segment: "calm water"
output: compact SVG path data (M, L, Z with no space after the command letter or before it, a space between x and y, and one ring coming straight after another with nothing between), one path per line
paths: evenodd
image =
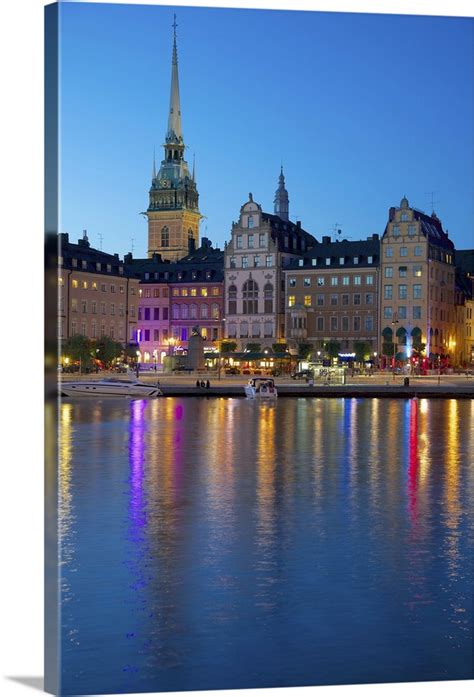
M450 400L279 399L275 406L254 404L241 399L176 399L63 402L60 480L62 555L62 682L64 694L150 691L473 678L472 597L473 593L474 401Z

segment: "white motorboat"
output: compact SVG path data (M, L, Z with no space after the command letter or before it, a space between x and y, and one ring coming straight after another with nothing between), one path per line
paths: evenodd
M111 396L150 397L157 397L163 395L161 389L156 385L140 382L133 372L128 371L126 376L119 378L112 377L99 380L88 380L72 382L67 382L61 381L60 390L63 395L69 396L92 396L96 397Z
M251 399L274 400L279 396L273 379L269 378L251 378L248 382L244 389L247 398Z

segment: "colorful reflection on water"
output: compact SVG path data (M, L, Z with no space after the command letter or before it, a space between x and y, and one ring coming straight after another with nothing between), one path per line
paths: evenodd
M193 399L73 401L62 402L59 480L63 693L177 690L472 678L473 529L471 504L474 498L474 402L459 400L357 400L280 399L276 405L257 405L240 399Z

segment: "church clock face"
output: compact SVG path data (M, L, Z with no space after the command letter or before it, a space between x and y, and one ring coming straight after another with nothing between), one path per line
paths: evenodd
M171 183L169 180L165 179L162 179L161 178L160 183L161 188L169 188Z

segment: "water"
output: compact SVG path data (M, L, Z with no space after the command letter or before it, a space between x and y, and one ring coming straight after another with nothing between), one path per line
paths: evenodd
M173 399L146 400L63 401L60 479L62 686L64 694L107 693L472 678L473 520L471 506L474 499L474 402L465 400L279 399L276 405L260 405L240 399Z

